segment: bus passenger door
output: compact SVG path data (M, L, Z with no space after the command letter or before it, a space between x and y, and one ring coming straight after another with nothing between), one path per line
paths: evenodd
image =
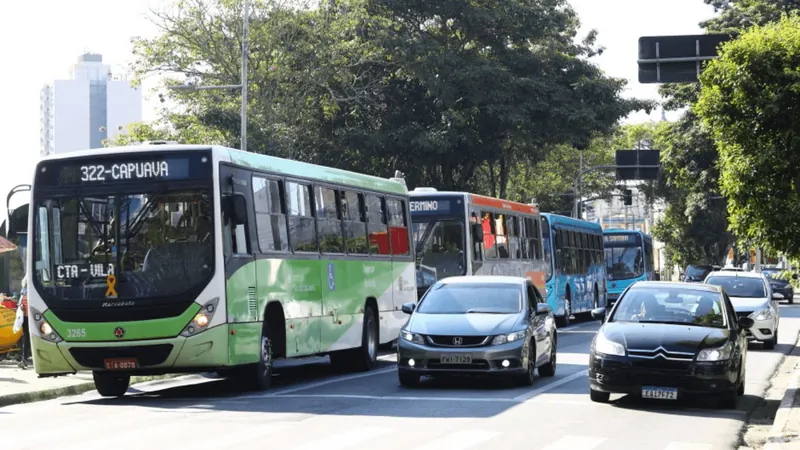
M261 329L256 293L256 272L252 241L254 237L254 218L252 212L252 198L248 188L250 184L249 176L241 171L234 171L225 167L220 167L220 178L222 185L221 222L226 282L225 286L226 310L229 324L237 333L229 333L229 364L241 364L257 362L259 355L259 345Z

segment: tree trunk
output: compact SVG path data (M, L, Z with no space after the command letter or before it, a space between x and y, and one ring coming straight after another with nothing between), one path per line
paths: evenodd
M504 155L500 157L499 164L499 198L506 199L507 193L508 182L509 172L509 166L506 158Z

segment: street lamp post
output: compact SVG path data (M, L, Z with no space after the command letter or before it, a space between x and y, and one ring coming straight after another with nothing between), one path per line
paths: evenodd
M247 151L247 126L248 74L248 66L249 44L248 40L249 22L249 0L243 0L243 23L242 38L241 61L241 83L237 85L210 85L201 86L189 84L170 86L169 89L176 90L198 91L203 90L228 90L241 89L241 109L240 113L241 119L241 127L240 131L241 139L241 150Z

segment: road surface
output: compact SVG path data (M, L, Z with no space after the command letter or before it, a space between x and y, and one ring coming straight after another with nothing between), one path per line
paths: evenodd
M762 350L759 345L751 346L748 359L746 395L740 399L738 410L719 410L712 404L691 403L667 404L612 395L612 404L596 404L589 401L586 374L589 345L599 324L590 320L559 331L557 374L552 378L539 378L531 388L518 388L470 380L426 383L415 390L398 386L393 354L382 355L379 369L363 374L334 374L325 357L303 364L293 363L279 371L274 389L260 394L241 391L231 381L210 379L199 375L145 386L121 399L102 399L94 393L31 404L0 408L3 430L2 449L133 449L188 448L192 450L233 448L237 449L332 450L465 450L469 449L528 450L711 450L735 448L747 412L757 404L783 354L793 348L800 325L800 306L781 306L780 345L773 351Z

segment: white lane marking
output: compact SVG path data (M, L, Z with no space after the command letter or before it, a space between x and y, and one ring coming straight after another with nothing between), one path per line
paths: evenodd
M557 363L560 364L582 366L588 366L589 362L589 354L584 352L557 352Z
M440 397L430 396L426 397L406 396L380 396L348 394L283 394L275 397L280 398L330 398L351 399L368 400L377 400L384 401L388 400L407 401L442 401L465 402L482 402L489 403L496 402L513 403L517 404L522 402L509 398L454 397Z
M492 431L474 430L465 430L446 435L427 444L422 446L413 446L417 450L439 450L443 449L452 450L466 450L475 447L500 435L501 433Z
M670 442L663 450L713 450L713 444L699 443L674 442Z
M268 398L278 396L285 394L293 393L316 388L336 383L374 376L380 375L396 371L396 367L391 367L373 371L361 374L347 375L333 378L322 381L306 384L293 388L285 389L263 394L234 397L236 399L247 399Z
M588 370L582 370L582 371L575 373L557 381L545 385L539 388L520 395L513 398L515 401L523 402L557 387L575 380L584 377L588 374Z
M353 429L330 436L293 448L293 450L317 450L321 449L330 450L340 450L350 448L360 443L374 439L382 435L392 432L393 430L389 428L369 427L356 427Z
M552 443L544 447L542 450L591 450L597 447L607 440L609 438L602 437L580 436L573 436L567 435Z
M193 450L216 450L222 448L232 448L239 445L253 442L261 439L270 435L281 432L289 428L297 425L297 422L268 422L264 424L240 424L241 430L238 426L232 430L228 426L225 433L219 433L216 438L211 437L217 433L211 433L198 440L198 442L190 445ZM154 446L160 446L154 442Z

